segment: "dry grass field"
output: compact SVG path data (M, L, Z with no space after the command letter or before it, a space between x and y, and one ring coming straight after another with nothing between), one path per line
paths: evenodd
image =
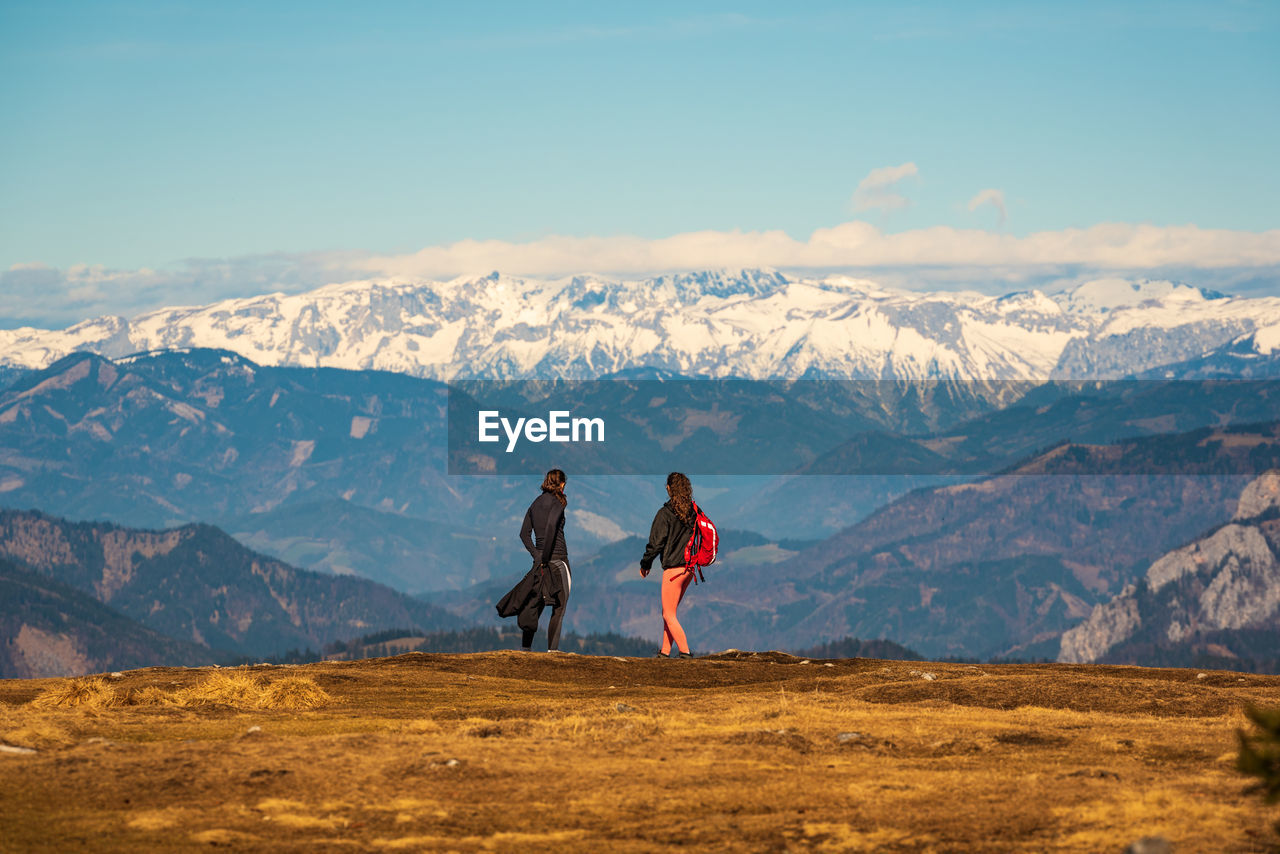
M1162 835L1180 852L1275 851L1274 815L1233 768L1244 704L1280 705L1280 676L1069 665L971 665L863 660L808 662L778 653L729 653L686 661L501 652L466 655L408 654L389 659L233 670L152 668L89 680L0 680L0 839L2 851L175 851L220 848L238 851L813 851L1121 851L1140 836Z

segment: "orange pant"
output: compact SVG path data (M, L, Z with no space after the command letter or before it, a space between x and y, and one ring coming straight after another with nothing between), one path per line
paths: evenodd
M690 651L685 634L677 617L677 608L694 576L692 572L683 567L663 569L661 593L662 612L664 632L663 641L661 650L663 654L669 654L674 643L680 651L686 653Z

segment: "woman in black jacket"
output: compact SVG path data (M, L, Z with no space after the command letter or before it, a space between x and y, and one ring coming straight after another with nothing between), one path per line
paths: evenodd
M548 470L541 487L541 492L526 511L520 532L520 539L533 558L535 572L541 570L538 594L529 598L526 608L521 610L518 622L523 632L522 645L525 650L531 648L541 614L548 601L554 606L547 628L548 649L557 651L562 623L571 587L571 576L564 533L566 498L564 490L567 478L561 469Z
M685 565L685 549L694 532L695 517L690 479L682 473L673 472L668 475L666 483L669 500L659 509L652 523L648 544L640 563L641 577L647 577L654 559L660 556L663 569L661 593L663 625L663 640L659 656L669 657L674 643L681 658L692 658L685 633L677 617L677 608L694 576L693 571Z

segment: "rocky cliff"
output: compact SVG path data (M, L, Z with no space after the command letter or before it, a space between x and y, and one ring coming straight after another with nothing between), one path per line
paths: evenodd
M1058 659L1065 662L1096 662L1191 663L1198 660L1238 660L1243 664L1280 655L1280 562L1280 471L1270 471L1248 483L1241 493L1233 519L1207 535L1154 561L1139 581L1126 587L1110 601L1096 606L1087 620L1063 634Z

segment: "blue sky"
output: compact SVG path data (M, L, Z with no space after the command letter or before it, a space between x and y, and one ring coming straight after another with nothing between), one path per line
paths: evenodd
M658 240L692 232L781 232L799 241L847 221L864 221L887 236L942 226L1015 236L1117 223L1255 232L1280 229L1280 3L807 3L796 8L750 3L32 3L7 1L0 9L0 271L16 265L100 265L109 270L176 269L187 259L297 258L337 252L394 257L474 239L527 245L554 236ZM884 169L901 169L883 192L854 196L861 181Z

